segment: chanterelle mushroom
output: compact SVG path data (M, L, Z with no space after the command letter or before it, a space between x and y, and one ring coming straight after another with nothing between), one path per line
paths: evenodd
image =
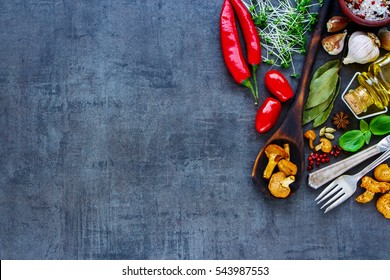
M314 149L314 145L313 143L316 138L316 134L314 130L309 130L304 133L304 137L309 139L309 145L311 149Z
M279 172L273 174L268 185L268 189L269 189L272 195L278 198L285 198L290 194L291 190L289 186L291 183L295 181L295 177L294 176L290 176L286 177L286 176L283 172L279 171Z
M332 144L331 143L328 139L324 138L321 138L320 141L320 145L319 143L316 147L315 145L315 150L317 151L321 150L325 153L327 153L331 152L332 148Z
M374 176L376 180L383 182L390 182L390 168L388 164L384 163L379 165L374 169Z
M271 144L266 147L265 152L265 153L269 160L267 165L264 171L263 176L265 179L269 179L271 177L272 173L278 162L280 160L289 156L287 152L281 147L275 144Z
M374 198L375 193L384 193L389 190L390 190L390 183L384 182L379 182L368 176L364 176L362 179L361 187L365 188L366 190L365 192L360 195L356 198L356 201L360 203L366 203L370 201Z
M376 206L377 210L384 215L385 218L390 219L390 193L389 193L382 195L377 201Z
M296 175L297 173L297 165L288 160L284 159L281 159L277 164L279 171L282 171L287 176L292 175Z
M283 144L284 149L288 155L289 156L285 158L288 160L290 160L290 147L288 143L284 143L286 144Z

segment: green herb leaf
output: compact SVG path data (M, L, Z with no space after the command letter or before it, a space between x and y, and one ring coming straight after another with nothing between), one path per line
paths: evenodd
M370 132L370 128L367 122L362 119L360 122L360 129L363 133Z
M328 70L317 78L311 81L310 86L310 91L309 96L306 103L306 108L311 108L320 104L324 102L332 93L337 84L338 80L338 74L339 68L337 67Z
M317 69L312 78L308 99L303 114L303 126L311 121L316 119L314 126L318 126L325 122L331 112L335 98L338 94L340 90L340 78L337 72L331 79L332 83L329 88L325 88L317 84L323 79L325 80L324 76L327 71L332 70L338 72L340 65L340 60L333 60L326 63ZM322 96L318 101L318 90L311 90L316 87L321 87L321 92ZM318 103L317 105L313 106L311 105ZM325 99L323 102L319 102ZM329 86L328 84L325 86Z
M328 70L334 68L339 68L340 66L340 60L332 60L328 62L327 62L317 69L315 73L313 75L312 80L314 80L321 76L322 75Z
M332 98L328 98L326 101L316 106L306 110L304 110L303 115L303 125L304 125L315 119L317 117L323 112L327 109L332 100Z
M363 143L369 144L370 141L373 134L376 135L382 135L390 133L390 116L386 115L381 115L376 117L371 120L370 124L363 120L361 120L359 126L360 130L352 130L345 133L339 138L339 144L341 148L347 151L351 152L355 152L361 148L365 144Z
M372 134L370 131L368 131L364 133L364 137L366 145L367 144L369 144Z
M355 152L361 148L364 144L366 139L363 132L359 130L352 130L343 134L339 139L339 144L342 149L349 152Z
M390 133L390 116L388 115L381 115L372 119L370 123L370 128L371 132L375 135L384 135Z
M319 126L323 124L328 118L334 106L334 102L340 91L340 87L341 83L340 80L341 80L339 76L337 85L332 96L330 96L331 101L328 107L322 112L314 119L313 126L314 128Z
M274 65L278 67L292 67L295 75L294 58L296 54L305 53L307 36L317 19L317 11L320 7L319 1L307 0L282 1L258 0L250 0L250 11L255 24L259 29L259 33L262 39L262 46L264 51L262 53L263 61L270 59L274 59Z
M329 107L334 98L335 92L334 92L327 100L320 104L314 107L307 109L306 108L303 112L303 125L304 125L315 119L317 117ZM338 89L336 87L335 91Z
M299 78L300 76L300 74L298 73L294 73L289 75L294 78Z

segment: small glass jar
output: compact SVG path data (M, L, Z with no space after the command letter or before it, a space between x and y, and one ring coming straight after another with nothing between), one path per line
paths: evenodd
M387 107L390 102L390 52L378 59L370 65L367 72L359 73L357 78L360 85L356 89L352 89L343 95L343 99L355 115L360 115L366 112L373 105L377 106L377 111L386 109L381 112L387 112Z

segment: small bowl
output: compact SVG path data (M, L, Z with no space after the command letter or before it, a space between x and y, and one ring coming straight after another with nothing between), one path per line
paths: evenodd
M346 0L338 0L341 9L344 14L354 22L357 24L368 27L379 27L384 26L390 24L390 17L386 19L376 21L372 20L367 20L360 17L354 14L348 7L345 1ZM375 0L378 1L380 0Z

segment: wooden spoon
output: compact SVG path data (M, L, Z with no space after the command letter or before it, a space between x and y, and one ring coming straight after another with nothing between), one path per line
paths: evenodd
M320 41L322 32L325 27L332 0L325 0L323 5L320 10L317 24L308 47L308 51L305 60L301 77L298 86L297 92L286 117L280 127L272 136L260 151L255 161L252 172L252 177L255 184L260 187L263 192L271 195L267 187L269 181L263 178L263 174L265 167L268 163L268 159L264 151L269 144L276 144L282 146L288 143L290 147L290 152L291 156L290 161L296 164L298 168L298 171L295 177L295 182L290 185L291 193L296 192L299 188L303 177L305 164L304 155L304 146L302 124L302 113L305 95L309 86L311 70L313 66Z

